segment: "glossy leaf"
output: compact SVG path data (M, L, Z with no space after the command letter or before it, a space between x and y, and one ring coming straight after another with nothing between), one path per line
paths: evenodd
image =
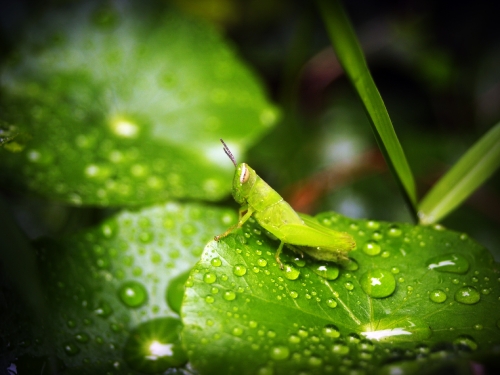
M421 224L433 224L440 221L456 208L494 173L500 166L500 123L494 127L471 147L462 157L436 184L427 194L423 199L419 207L419 216Z
M3 337L10 342L9 352L2 354L17 365L19 373L28 372L27 365L35 364L30 373L41 373L48 366L50 354L54 353L53 363L59 363L67 374L132 374L158 372L185 365L188 359L179 342L181 323L178 314L183 293L185 274L197 261L206 242L237 220L233 211L197 204L182 204L168 203L136 211L124 211L95 228L59 241L51 240L39 241L37 245L39 266L46 305L50 310L50 318L44 321L34 320L29 310L16 305L16 296L8 300L9 310L2 310L1 326Z
M1 90L0 113L5 122L16 126L29 135L21 148L14 150L0 149L2 184L20 186L43 196L76 204L109 205L135 205L173 198L191 198L217 200L228 194L231 187L226 183L232 174L232 166L221 151L219 139L223 137L237 156L275 123L277 111L266 99L261 86L250 71L240 62L233 51L211 27L187 18L177 12L154 8L150 3L118 1L111 6L96 2L77 5L65 12L52 12L28 29L18 49L3 67L0 77Z
M322 224L351 234L357 242L357 249L351 252L352 262L344 268L331 263L321 263L286 252L281 258L286 265L281 271L274 258L279 242L268 239L257 224L248 224L218 243L212 242L207 245L200 261L191 273L182 310L184 326L183 339L193 366L203 374L215 374L224 369L225 374L279 374L374 373L387 367L387 373L416 373L432 363L470 357L475 354L489 352L499 341L500 286L497 274L499 268L488 251L463 234L446 230L439 226L427 227L362 220L352 220L334 213L324 213L317 217Z
M417 199L414 179L403 150L395 132L387 110L367 66L363 53L353 29L343 9L338 0L331 1L317 0L321 14L323 18L330 38L338 59L347 76L354 87L364 106L370 120L371 125L379 146L385 157L387 163L393 172L412 211L416 214L416 205Z

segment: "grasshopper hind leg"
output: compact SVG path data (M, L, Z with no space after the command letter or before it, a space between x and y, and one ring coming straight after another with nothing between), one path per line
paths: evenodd
M283 270L284 267L283 264L280 259L280 255L282 251L284 243L285 242L281 241L279 246L276 252L275 257L276 260L279 265L281 270Z

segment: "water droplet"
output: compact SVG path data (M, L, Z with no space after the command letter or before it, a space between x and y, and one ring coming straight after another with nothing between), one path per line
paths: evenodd
M158 373L163 372L172 367L178 367L184 365L187 361L187 357L181 346L179 335L182 328L182 324L179 319L169 318L158 318L141 324L135 329L130 334L124 348L123 356L128 365L133 369L139 372L146 373Z
M327 299L326 302L327 306L331 308L333 308L337 307L337 302L333 299Z
M290 343L295 344L301 343L300 342L301 340L299 336L295 335L290 335L289 340Z
M441 272L464 274L468 271L469 267L469 263L463 255L459 254L446 254L431 258L426 262L426 266L431 269Z
M454 346L459 350L474 351L478 348L478 345L471 336L466 335L462 335L458 337L453 341Z
M146 288L140 283L135 281L130 281L122 284L118 291L118 295L120 299L126 306L135 308L141 306L147 301L148 295Z
M474 304L479 302L480 298L480 293L473 287L469 286L466 286L459 288L455 294L455 300L460 303L465 304Z
M333 338L337 338L340 336L340 332L336 326L332 324L329 324L323 327L323 334L327 337Z
M210 284L214 283L217 279L217 277L215 273L211 272L206 272L203 277L203 281L208 284Z
M180 310L185 290L185 285L187 285L187 281L189 277L190 272L189 270L182 273L174 278L170 281L166 290L166 300L169 307L176 313L180 313Z
M235 336L241 336L243 333L243 329L240 327L234 327L232 331L232 334Z
M323 360L321 358L313 356L311 356L308 360L309 365L315 367L321 366L323 362Z
M292 265L287 263L285 263L284 266L284 274L287 279L292 280L296 280L300 275L300 270L299 270Z
M68 343L64 344L64 352L69 356L73 356L79 353L80 351L79 347L76 344L72 343Z
M339 274L339 268L336 266L329 263L322 263L320 264L315 264L310 267L312 268L313 272L322 277L328 280L334 280L338 278Z
M263 267L267 266L267 261L265 259L261 258L257 261L258 266Z
M346 355L349 353L350 349L349 347L341 343L337 343L332 346L332 352L338 355Z
M354 287L353 283L349 282L345 282L347 283L344 283L345 288L350 291L351 291L355 288Z
M220 267L222 264L222 262L220 258L216 257L217 258L212 258L210 262L212 266L216 267Z
M484 328L483 325L479 324L475 324L473 327L474 329L479 331L483 329Z
M80 343L85 343L89 341L89 336L85 333L78 333L74 335L76 341Z
M381 247L380 246L377 242L373 241L368 241L363 247L362 249L365 254L372 256L378 255L381 251Z
M347 336L347 341L352 344L358 344L360 341L360 336L354 333L352 333Z
M304 258L300 257L296 257L292 259L293 263L298 267L304 267L306 264L306 260Z
M374 269L367 272L362 276L360 280L360 284L365 293L374 298L382 298L386 297L390 295L394 292L396 285L396 281L392 273L386 270L382 269Z
M230 301L234 300L236 297L236 293L233 291L229 290L224 292L223 297L225 300Z
M378 241L383 239L383 236L381 232L377 231L374 231L372 235L372 239Z
M401 236L402 232L402 230L398 227L400 226L395 225L391 225L388 231L388 235L391 237L397 237Z
M358 269L359 267L358 263L353 259L349 258L349 261L344 265L343 265L346 270L349 271L354 271Z
M296 299L294 298L298 298L298 294L297 292L292 290L292 291L289 292L289 294L292 298Z
M211 295L207 295L205 298L205 302L209 304L212 304L215 300L213 296Z
M110 316L113 312L113 310L111 306L105 301L100 301L97 306L94 310L94 313L98 316L102 318L106 318Z
M431 301L438 303L443 303L445 300L446 302L447 297L446 293L444 291L437 289L432 291L431 290L429 297Z
M271 349L270 353L270 357L274 360L284 360L288 358L290 354L290 351L288 347L284 346L276 346Z
M238 264L233 267L233 273L237 276L243 276L246 274L247 270L245 266L241 264Z
M375 221L370 220L370 221L367 222L366 225L367 228L370 229L376 230L377 229L380 227L380 223Z

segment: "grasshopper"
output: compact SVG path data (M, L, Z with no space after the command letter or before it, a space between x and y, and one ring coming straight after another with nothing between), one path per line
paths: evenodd
M347 253L355 247L355 241L349 234L333 230L322 225L311 216L295 212L289 204L245 163L237 164L227 145L221 140L225 153L230 158L236 169L233 181L232 194L236 202L240 204L239 217L238 223L228 229L223 234L213 237L217 241L227 236L236 229L241 227L251 216L274 238L279 240L280 244L274 257L282 270L284 266L279 258L284 245L301 255L306 254L315 259L340 263L348 261Z

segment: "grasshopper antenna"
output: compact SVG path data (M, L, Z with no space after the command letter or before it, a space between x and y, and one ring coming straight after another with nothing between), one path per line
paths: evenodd
M223 146L224 151L226 154L231 160L235 167L237 167L237 164L234 157L230 151L228 147L222 139L220 139L224 147Z

